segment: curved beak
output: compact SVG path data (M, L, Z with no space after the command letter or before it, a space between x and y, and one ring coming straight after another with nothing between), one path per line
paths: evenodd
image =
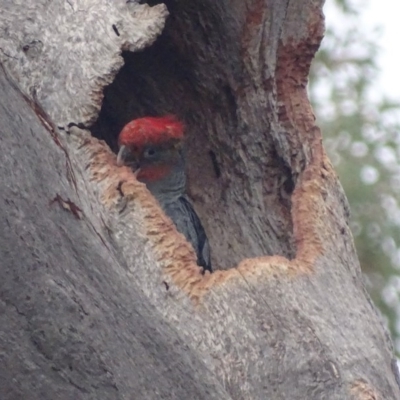
M127 146L123 145L121 145L117 157L117 166L121 166L125 165L131 168L135 175L136 176L138 175L140 171L140 167L138 159L138 156L136 156L131 152Z
M119 150L117 157L117 165L120 166L124 165L125 160L129 157L127 156L131 156L129 149L126 146L122 145Z

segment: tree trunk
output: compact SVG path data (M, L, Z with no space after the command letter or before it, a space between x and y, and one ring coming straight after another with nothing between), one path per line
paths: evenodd
M0 55L3 67L0 71L1 180L0 399L400 399L398 376L390 340L363 286L362 277L348 223L348 205L325 151L306 93L309 66L323 36L322 0L281 1L171 0L159 5L111 0L62 1L28 0L11 2L0 0ZM201 275L192 249L160 209L154 199L127 167L116 167L116 137L122 126L134 117L174 113L186 124L189 167L189 193L209 235L215 272Z

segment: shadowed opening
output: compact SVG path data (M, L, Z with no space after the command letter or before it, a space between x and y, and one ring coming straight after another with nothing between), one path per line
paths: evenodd
M269 120L267 110L252 108L243 87L246 76L242 66L240 42L224 44L223 37L235 37L236 29L229 20L221 22L215 15L225 15L221 11L213 12L213 8L220 5L191 3L178 5L172 2L168 5L170 13L164 32L151 47L136 53L124 52L123 56L125 63L112 84L105 89L102 108L98 119L90 129L94 136L107 142L113 151L117 152L117 137L124 125L133 119L146 116L176 115L185 124L187 153L188 193L203 224L210 242L214 269L226 269L236 266L243 258L277 254L293 259L295 252L292 236L291 209L290 197L294 187L290 170L277 155L272 139L268 141ZM255 120L260 126L251 125ZM235 34L225 32L235 30Z

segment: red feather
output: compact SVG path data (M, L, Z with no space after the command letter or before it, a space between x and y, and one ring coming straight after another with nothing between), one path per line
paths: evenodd
M147 167L140 168L140 170L137 175L138 180L145 182L153 182L158 181L166 177L171 171L171 167L170 165L166 165L162 164L164 165L145 166Z
M161 117L147 117L136 119L128 123L120 132L118 141L120 146L123 145L131 147L135 146L141 148L147 144L161 144L172 139L182 140L184 136L183 132L184 128L183 124L172 115Z

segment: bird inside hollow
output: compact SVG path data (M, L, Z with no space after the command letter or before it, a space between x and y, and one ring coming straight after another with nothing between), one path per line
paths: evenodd
M118 165L127 165L134 171L138 180L144 183L152 194L158 201L164 211L174 223L178 231L184 235L196 252L198 265L211 272L210 250L207 236L200 220L186 194L186 183L184 141L184 125L173 116L164 116L162 117L147 117L136 119L128 123L121 131L118 138L119 150L117 158Z

